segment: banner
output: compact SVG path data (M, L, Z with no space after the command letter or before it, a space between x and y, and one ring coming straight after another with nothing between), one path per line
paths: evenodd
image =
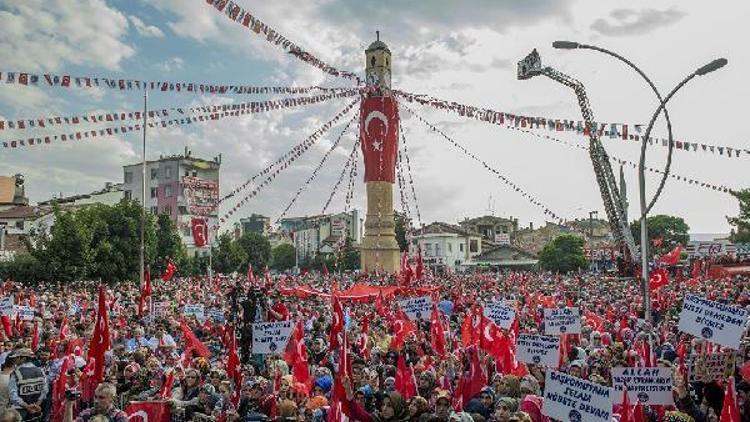
M515 308L509 306L502 302L489 302L484 308L484 316L490 319L499 327L505 329L510 329L512 324L515 319Z
M200 320L204 320L205 316L204 305L202 304L186 304L183 308L183 316L193 316Z
M171 422L171 414L169 404L166 402L148 402L130 401L125 410L125 412L128 416L128 422Z
M695 258L716 257L726 255L735 255L737 251L736 246L732 243L728 241L689 241L686 250L690 258Z
M285 321L256 323L252 323L252 353L257 354L262 354L281 353L285 348L291 335L293 328L293 322L289 320Z
M27 306L20 306L16 305L14 308L14 315L19 315L20 319L24 321L30 321L34 320L35 316L35 311L31 308Z
M208 227L207 220L203 218L191 218L191 230L194 243L195 247L202 247L206 245L208 241Z
M547 370L545 378L544 398L542 412L546 416L562 421L577 422L611 422L613 401L613 389L553 370Z
M211 318L216 322L223 323L225 320L225 315L223 310L218 308L211 308L206 311L207 316Z
M13 316L15 312L14 305L14 296L7 296L9 297L4 297L0 299L0 315L5 316Z
M398 301L399 306L410 320L430 320L432 307L432 298L429 296L423 296L421 297L411 298Z
M748 318L748 311L739 307L713 301L694 295L689 294L684 297L682 310L679 321L678 330L738 351Z
M359 137L365 165L364 182L385 181L391 183L395 183L395 168L398 149L399 131L399 119L397 105L393 97L369 97L362 100L360 111L360 133Z
M544 333L548 335L573 334L580 334L581 330L581 321L579 308L575 307L569 308L544 308Z
M516 360L523 363L546 366L546 367L555 368L559 365L560 343L560 336L549 336L529 334L519 334L516 340Z
M638 402L644 405L674 405L672 390L672 368L642 367L614 367L611 372L614 391L620 393L615 395L615 397L621 397L624 389L627 388L630 403L634 403Z
M715 380L729 377L734 374L737 355L736 351L725 351L722 352L692 355L687 359L688 378L688 382L696 382L703 381L709 383Z
M152 315L155 317L168 317L171 310L171 302L152 302Z

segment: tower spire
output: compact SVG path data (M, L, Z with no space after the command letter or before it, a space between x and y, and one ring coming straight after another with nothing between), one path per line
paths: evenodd
M376 30L376 40L379 41L379 30Z

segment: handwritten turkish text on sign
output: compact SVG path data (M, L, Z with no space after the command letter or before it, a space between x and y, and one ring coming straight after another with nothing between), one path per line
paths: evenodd
M614 391L621 393L626 387L628 392L628 396L631 403L639 402L645 405L673 405L672 384L672 379L671 368L625 367L617 367L612 369L612 380Z
M224 322L225 318L225 315L223 310L218 308L212 308L207 310L207 315L217 322Z
M519 334L516 341L517 348L516 355L516 361L529 364L542 365L549 367L557 367L559 361L560 337L528 334Z
M678 327L680 331L687 333L736 350L740 348L740 343L748 318L748 311L738 307L713 301L694 295L686 295L684 299Z
M14 299L11 295L7 297L0 298L0 314L3 316L12 316L14 312Z
M505 329L510 329L511 326L515 318L515 309L501 302L490 302L484 308L484 316L490 319L499 327Z
M581 330L580 308L574 307L569 308L562 308L544 309L544 323L545 327L544 332L548 335L573 334L580 334Z
M688 358L687 362L688 374L688 382L694 382L701 381L709 383L715 380L728 377L734 374L736 358L736 352L732 351L725 351L723 352L694 355Z
M258 354L262 354L281 353L285 349L291 335L293 325L293 321L281 321L277 322L272 322L256 323L252 324L253 339L252 343L253 353Z
M431 315L432 303L431 297L427 296L412 298L398 301L400 307L410 320L429 320Z
M26 321L30 321L34 319L35 314L33 309L27 306L15 306L15 313L19 316L20 320Z
M203 304L186 304L183 309L183 314L186 316L194 316L198 319L202 320L205 319L205 310Z
M553 370L548 370L546 374L543 406L542 411L544 415L562 421L579 422L583 421L590 422L598 421L605 422L611 422L613 399L613 392L611 388L597 384Z
M168 316L171 309L171 302L154 302L152 306L153 310L152 312L153 316L159 317L163 317Z

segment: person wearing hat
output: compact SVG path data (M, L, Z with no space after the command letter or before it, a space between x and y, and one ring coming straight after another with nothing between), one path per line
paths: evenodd
M42 405L48 393L48 384L43 370L35 365L32 361L34 355L30 348L22 348L15 351L9 356L15 359L16 364L16 368L10 376L8 385L10 404L21 409L21 413L25 420L29 416L40 415L42 411Z

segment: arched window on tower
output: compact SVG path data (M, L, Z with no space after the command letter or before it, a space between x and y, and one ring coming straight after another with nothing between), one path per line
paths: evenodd
M370 60L371 66L375 66L376 64L376 59L374 55L372 56L371 57L371 62Z

